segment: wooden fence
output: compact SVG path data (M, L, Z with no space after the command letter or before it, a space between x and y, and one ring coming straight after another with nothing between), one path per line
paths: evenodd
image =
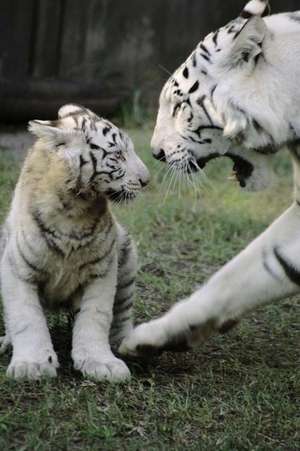
M0 0L0 120L26 120L33 117L54 117L58 106L68 101L79 102L106 114L111 114L127 97L140 93L150 101L154 101L166 76L163 67L172 72L182 62L196 44L207 32L217 28L238 14L244 4L243 0L59 0ZM271 0L274 11L299 9L298 0Z

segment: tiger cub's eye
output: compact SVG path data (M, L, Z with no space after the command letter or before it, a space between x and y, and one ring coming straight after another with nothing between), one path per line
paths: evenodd
M122 151L119 151L115 152L116 159L117 158L121 160L121 161L125 161L126 159L124 153Z

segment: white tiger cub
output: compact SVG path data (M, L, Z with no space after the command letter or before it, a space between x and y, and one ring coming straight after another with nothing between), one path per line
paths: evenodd
M291 207L251 244L213 276L206 284L187 299L177 304L162 317L137 327L121 345L121 352L125 354L137 354L145 349L160 350L182 347L188 348L199 343L215 331L225 332L249 311L262 304L279 300L299 292L300 284L300 75L300 11L261 18L268 6L268 0L253 0L248 3L239 17L205 38L182 66L171 77L162 90L157 121L152 141L154 156L183 172L197 171L213 158L226 156L232 159L238 181L243 189L259 189L267 185L270 172L270 160L273 154L285 146L289 148L294 163L295 191L295 200Z
M137 264L135 245L124 229L117 222L110 210L108 199L120 201L134 198L141 189L150 180L148 170L136 154L130 138L110 122L101 118L86 108L76 105L65 105L59 111L59 119L55 121L31 121L28 128L38 139L26 158L14 195L10 211L5 226L5 241L1 267L1 280L6 336L2 338L2 351L11 343L14 352L6 374L13 378L37 379L46 376L56 376L58 360L52 345L44 314L43 308L70 307L76 314L73 331L72 352L74 367L85 375L99 380L122 381L129 378L130 373L125 363L112 354L111 345L117 346L132 328L131 310Z

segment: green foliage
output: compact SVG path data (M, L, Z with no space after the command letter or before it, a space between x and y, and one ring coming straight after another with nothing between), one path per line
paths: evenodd
M184 354L165 354L159 359L148 362L128 362L134 376L130 384L116 386L86 381L73 371L70 356L70 333L65 314L50 315L51 331L61 364L58 379L50 382L34 383L17 383L6 380L5 369L9 361L9 355L0 358L0 448L7 450L64 450L68 449L107 450L203 450L207 451L264 450L299 450L299 363L299 307L296 300L287 300L279 304L259 309L243 321L239 327L226 336L215 336L196 351ZM136 317L138 322L160 314L177 300L189 294L196 284L201 283L266 227L288 205L291 196L292 178L287 156L283 154L275 162L278 179L273 189L260 194L245 194L225 178L230 173L230 163L223 159L211 164L207 172L207 178L195 176L195 187L176 189L165 199L165 195L170 179L165 179L166 172L163 165L154 161L149 150L150 128L130 129L137 150L152 170L152 182L147 192L130 207L115 208L116 215L126 224L138 242L141 266L136 299ZM0 198L1 212L6 211L17 172L15 162L5 152L0 159Z

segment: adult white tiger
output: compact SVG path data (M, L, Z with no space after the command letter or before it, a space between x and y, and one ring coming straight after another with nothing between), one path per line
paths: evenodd
M250 245L212 277L206 284L187 299L177 304L162 317L138 326L120 347L123 354L136 354L150 349L154 351L178 347L188 348L199 343L215 331L225 331L238 322L241 316L259 305L284 298L300 291L300 127L300 12L282 14L261 18L268 5L267 0L252 0L245 7L240 17L214 33L209 34L166 84L161 93L157 122L152 141L155 156L182 171L196 171L201 168L211 159L224 155L233 159L237 178L244 189L259 189L267 184L271 154L287 145L293 158L295 170L295 200L290 208Z
M76 316L73 331L72 356L75 367L85 375L101 380L121 381L128 378L130 374L126 364L112 353L110 345L118 346L120 342L132 328L131 310L137 264L135 245L126 232L116 221L109 208L108 199L119 200L133 198L148 181L149 173L134 151L133 145L128 136L108 121L100 118L86 108L75 105L66 105L59 110L59 121L31 121L30 130L39 138L27 157L18 182L5 228L5 243L1 266L1 280L5 319L6 337L2 338L2 351L11 343L13 347L13 356L7 371L8 375L14 378L37 379L44 376L55 376L58 363L51 341L42 307L56 308L61 307L74 309Z

